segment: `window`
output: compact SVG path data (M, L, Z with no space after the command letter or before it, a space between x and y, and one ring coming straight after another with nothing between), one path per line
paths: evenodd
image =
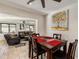
M35 20L24 20L26 21L22 21L22 23L20 25L20 30L30 31L37 32L37 21Z
M23 30L24 28L24 24L20 24L20 30Z
M10 24L10 32L16 31L16 25L14 25Z
M29 28L25 27L26 29L30 29L28 30L30 31L36 32L36 27L37 23L36 25L36 20L28 20L25 22L28 27Z
M35 30L34 25L30 25L29 29L31 30L29 31L34 31Z
M31 31L35 32L35 26L33 25L28 24L30 25L25 25L25 30L27 31Z
M2 27L0 23L0 33L2 33L2 29L1 31Z
M0 33L7 33L11 32L16 31L16 24L14 24L4 23L6 24L2 23L0 25Z
M31 30L29 28L29 25L25 25L25 30L27 31Z
M0 23L0 33L6 33L13 32L17 32L21 30L28 31L38 32L37 31L37 26L38 28L37 21L38 20L20 20L19 22L19 19L16 23L16 20L13 24L12 22L10 23ZM6 22L6 21L5 20L5 22Z
M2 24L2 32L4 33L8 33L9 31L8 24Z

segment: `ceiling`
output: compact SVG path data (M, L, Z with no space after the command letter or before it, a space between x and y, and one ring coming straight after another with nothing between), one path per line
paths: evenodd
M45 0L45 4L46 6L47 7L43 8L42 9L41 0L35 0L34 3L33 1L31 5L29 5L26 3L30 0L0 0L0 2L4 3L3 2L6 4L17 7L17 8L21 8L27 10L27 9L31 11L38 11L42 13L49 13L53 11L57 10L61 8L63 8L72 4L77 3L77 0L63 0L59 3L52 0Z

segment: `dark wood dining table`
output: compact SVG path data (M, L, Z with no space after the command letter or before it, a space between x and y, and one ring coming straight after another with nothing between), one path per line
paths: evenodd
M47 59L54 59L53 56L53 52L55 52L59 47L63 46L64 52L65 54L66 52L67 45L66 47L67 43L67 41L65 40L60 40L51 38L53 37L40 36L41 37L32 37L38 40L37 42L43 47L44 47L47 52ZM62 42L62 43L56 46L51 45L46 42L52 41L55 40ZM40 39L42 39L47 40L45 41L41 40L43 41L41 42L40 43ZM40 38L39 40L38 38L39 38Z
M58 48L62 46L63 46L64 52L65 54L66 52L66 46L67 42L66 44L67 41L63 40L61 40L62 42L63 43L59 45L54 47L54 46L47 44L47 42L39 42L40 45L46 48L47 54L47 59L54 59L53 56L53 54L57 49Z

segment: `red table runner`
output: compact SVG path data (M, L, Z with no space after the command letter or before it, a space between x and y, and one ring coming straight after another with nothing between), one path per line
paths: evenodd
M37 40L38 43L42 42L46 42L47 41L41 38L40 40L40 38L38 39Z
M61 44L62 42L58 40L51 40L53 41L49 41L46 43L52 46L57 46Z
M52 37L46 36L31 36L36 39L41 38L48 39L52 39Z
M48 44L52 46L57 46L61 44L62 42L58 40L54 39L50 39L52 37L42 36L33 36L34 39L38 39L37 40L38 43L45 42L47 43L45 44ZM49 38L48 40L45 40L46 37Z

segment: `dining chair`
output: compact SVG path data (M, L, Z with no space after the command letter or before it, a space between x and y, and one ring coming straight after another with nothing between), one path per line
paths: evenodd
M75 59L75 54L76 48L78 41L79 40L75 40L75 42L71 43L69 43L68 52L65 54L61 52L58 53L58 52L53 53L55 59Z
M38 33L33 33L32 36L40 36L40 34Z
M29 59L31 56L31 51L32 39L31 37L33 36L37 36L36 33L32 33L32 34L28 36L29 46Z
M53 35L53 39L56 39L61 40L61 36L63 35L55 33ZM60 48L56 50L59 52L61 51L61 47L58 47ZM62 51L64 54L64 47L66 46L61 46L63 47L63 51Z
M58 39L61 40L61 36L63 35L54 33L53 36L54 39Z
M46 52L45 49L44 49L37 43L37 39L35 39L31 37L30 37L32 45L31 46L31 53L30 51L31 59L37 58L38 59L39 59L40 54L41 55L41 59L43 59L43 54Z

